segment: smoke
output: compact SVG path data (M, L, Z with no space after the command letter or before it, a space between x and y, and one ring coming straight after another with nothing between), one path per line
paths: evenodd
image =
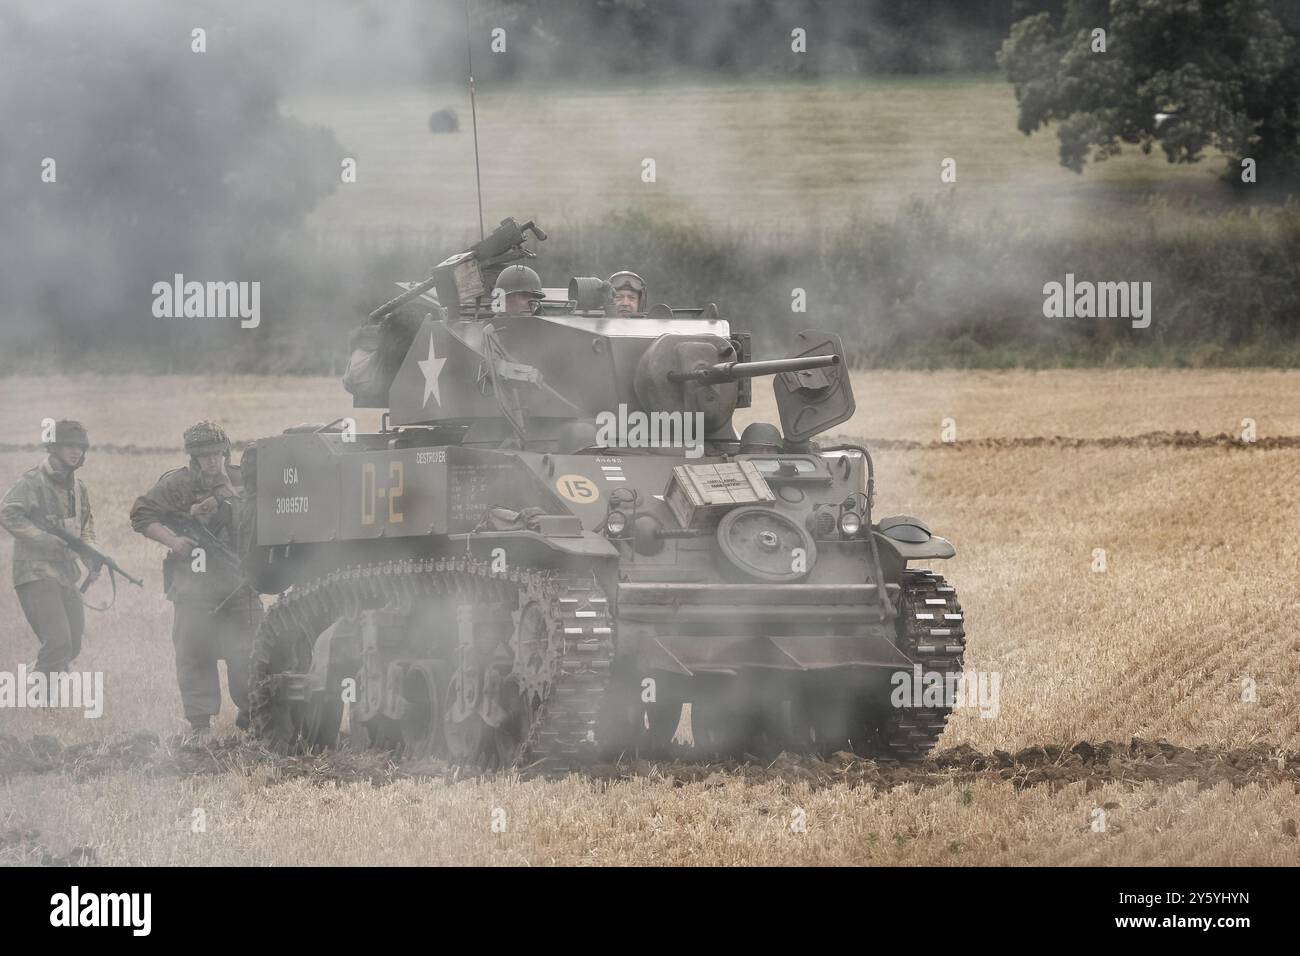
M1103 236L1105 185L1062 181L1020 147L1009 99L1004 131L958 83L933 92L902 84L718 82L742 74L854 75L988 65L1011 16L1009 0L899 4L837 0L733 0L708 5L677 0L473 0L468 38L479 80L479 120L486 219L536 216L552 233L539 266L548 284L629 267L646 275L656 300L681 306L712 301L779 348L795 325L839 328L858 357L883 364L900 359L899 340L915 343L917 361L949 344L1000 361L997 342L1041 336L1041 285L1070 272L1129 278L1132 265L1167 259L1173 240L1146 253L1142 236ZM419 277L477 233L474 153L468 133L431 136L427 111L448 104L465 112L466 15L462 0L352 0L106 4L79 0L48 7L0 0L0 305L0 339L8 372L42 358L93 354L89 367L238 368L251 371L322 370L343 359L347 332L359 316L393 293L393 280ZM179 275L202 282L259 281L264 323L250 335L235 322L173 321L152 315L153 286ZM904 197L940 197L937 162L949 154L960 160L960 215L905 204ZM1120 224L1141 197L1133 191L1112 195L1104 212ZM792 288L806 289L815 312L794 315L788 306ZM356 184L342 185L340 165L352 157L366 172ZM640 180L647 156L659 158L657 184ZM795 28L807 30L807 53L790 50ZM496 30L504 31L500 56L490 46ZM205 52L195 52L194 30L202 28Z
M158 333L150 312L152 285L179 273L200 281L259 279L269 254L295 239L306 215L338 186L345 147L331 131L284 115L280 99L286 88L315 82L360 83L416 73L425 54L428 35L414 3L386 5L380 10L352 2L259 4L250 0L179 5L165 0L141 0L125 6L77 0L53 5L6 3L0 11L0 219L7 225L0 243L0 318L9 344L78 340L83 347L127 331L146 349ZM334 59L347 45L353 55Z

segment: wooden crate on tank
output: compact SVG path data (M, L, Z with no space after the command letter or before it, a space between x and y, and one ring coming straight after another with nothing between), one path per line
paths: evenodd
M770 503L775 500L775 496L762 475L751 461L745 461L713 464L687 464L674 467L664 497L668 505L683 527L692 527L715 521L728 510L737 506Z

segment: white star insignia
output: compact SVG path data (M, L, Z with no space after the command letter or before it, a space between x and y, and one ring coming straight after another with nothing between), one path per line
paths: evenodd
M434 348L433 334L431 331L429 345L429 355L427 360L418 360L417 364L425 377L425 388L423 400L423 404L427 405L430 395L432 395L436 403L441 404L438 381L441 370L447 360L436 356Z

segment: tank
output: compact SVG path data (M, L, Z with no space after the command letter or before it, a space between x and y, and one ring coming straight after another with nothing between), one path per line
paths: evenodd
M954 589L928 567L955 551L915 515L875 515L875 472L866 447L815 440L853 415L855 403L839 337L813 329L798 333L786 358L754 360L748 337L711 305L687 309L656 305L640 316L612 315L607 284L586 276L545 292L535 314L507 315L493 290L495 276L547 237L534 223L506 219L487 239L439 264L424 282L407 283L354 334L346 383L357 407L385 408L379 433L358 433L350 420L294 428L256 442L256 542L247 559L250 578L261 593L276 595L254 640L250 706L255 732L279 749L336 747L346 709L350 742L471 765L565 771L615 756L720 758L780 751L861 753L915 761L929 752L944 729L954 694L910 693L961 671L965 642L962 611ZM758 387L773 387L780 423L752 423L739 435L732 418Z

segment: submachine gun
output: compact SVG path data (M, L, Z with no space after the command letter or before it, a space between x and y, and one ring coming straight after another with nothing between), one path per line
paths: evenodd
M234 599L244 593L256 597L258 593L248 581L243 561L235 551L219 539L213 532L194 516L175 514L166 518L162 523L175 534L188 538L217 558L236 573L241 583L233 590L210 612L215 615L220 612Z

